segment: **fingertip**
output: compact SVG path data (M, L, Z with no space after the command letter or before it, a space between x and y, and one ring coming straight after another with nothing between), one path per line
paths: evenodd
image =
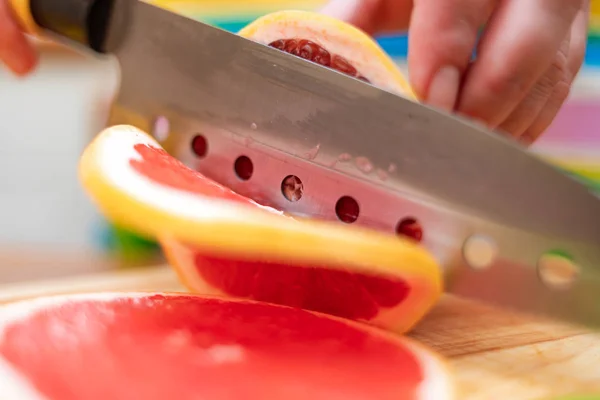
M488 17L490 12L489 0L446 0L442 2L435 0L418 0L415 4L410 23L409 48L408 60L411 83L418 96L433 105L447 109L453 109L457 101L458 94L463 75L470 65L480 26L484 24Z
M460 73L459 69L453 66L443 66L436 74L432 80L425 101L430 105L447 111L451 111L454 109L459 89L461 73Z
M8 5L5 1L0 0L0 61L4 63L11 72L19 76L27 75L37 66L38 57L34 47L29 41L10 12Z
M28 59L20 61L17 65L13 67L13 71L17 76L22 77L26 76L34 72L38 64L37 59L38 58L34 58L32 59Z
M18 76L25 76L31 73L36 67L38 63L38 55L32 44L28 42L24 34L11 48L6 51L2 58L12 72Z

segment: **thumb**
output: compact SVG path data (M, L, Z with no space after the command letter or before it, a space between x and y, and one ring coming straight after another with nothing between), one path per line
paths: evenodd
M14 73L21 76L30 72L34 67L37 62L37 56L32 45L28 41L26 37L22 32L6 0L0 0L0 65L5 64Z
M412 7L412 0L330 0L319 12L347 22L355 26L369 34L373 34L392 31L402 31L408 29Z

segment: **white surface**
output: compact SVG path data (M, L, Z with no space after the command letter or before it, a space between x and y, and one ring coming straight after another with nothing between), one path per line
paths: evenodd
M81 189L77 177L77 164L80 153L91 138L102 129L115 86L114 64L105 60L87 59L62 49L53 48L43 52L40 66L34 75L25 79L18 79L0 67L0 136L2 140L0 150L0 245L25 244L44 244L54 248L91 247L92 224L95 218L94 209Z

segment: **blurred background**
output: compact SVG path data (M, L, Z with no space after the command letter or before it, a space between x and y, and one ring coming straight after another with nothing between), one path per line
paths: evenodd
M3 144L0 148L0 261L0 285L28 280L49 278L162 263L162 259L156 245L110 225L98 214L81 189L77 177L77 162L82 149L103 127L116 86L115 67L112 63L87 58L55 45L43 43L41 65L34 75L23 80L13 77L0 67L0 135ZM596 188L600 183L600 0L592 0L592 12L586 61L570 99L549 131L534 149ZM197 0L177 1L159 0L154 2L184 14L234 32L261 15L281 9L317 10L325 0ZM403 66L408 42L405 35L378 37L379 44Z

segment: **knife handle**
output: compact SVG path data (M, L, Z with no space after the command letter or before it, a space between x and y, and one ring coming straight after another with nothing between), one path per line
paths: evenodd
M8 0L9 5L21 27L26 33L40 37L44 29L48 31L81 44L99 53L105 53L105 45L109 23L115 4L115 0Z

